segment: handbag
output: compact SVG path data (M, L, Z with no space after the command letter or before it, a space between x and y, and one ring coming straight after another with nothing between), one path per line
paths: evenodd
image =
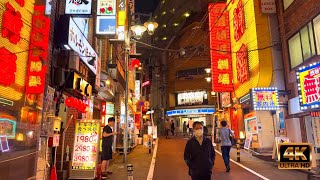
M234 141L232 140L235 138L233 138L231 130L229 128L229 138L232 144L233 144Z

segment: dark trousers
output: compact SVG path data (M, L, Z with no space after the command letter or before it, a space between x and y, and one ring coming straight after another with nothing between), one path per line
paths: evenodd
M211 180L211 175L206 175L202 176L191 176L192 178L192 180Z
M221 146L222 156L226 167L227 169L230 165L229 166L230 160L230 152L231 146Z

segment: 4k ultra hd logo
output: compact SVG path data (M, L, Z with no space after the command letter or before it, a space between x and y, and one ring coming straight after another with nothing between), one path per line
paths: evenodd
M278 168L281 169L311 169L312 167L312 145L309 143L280 143L279 146L278 161L279 159Z

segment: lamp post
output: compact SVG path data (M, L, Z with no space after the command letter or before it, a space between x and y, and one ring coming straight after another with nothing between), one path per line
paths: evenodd
M146 23L145 22L145 26L141 25L140 22L140 16L147 16L151 17L152 14L148 14L136 13L139 17L137 20L138 23L131 25L131 17L132 17L129 10L127 10L128 24L128 30L125 34L125 79L126 83L125 92L125 114L124 125L125 123L124 132L123 144L124 150L124 158L123 160L125 164L127 162L128 142L128 105L129 95L128 97L129 91L129 83L128 85L129 69L130 50L131 48L130 44L132 33L130 32L134 32L133 36L135 36L135 38L140 39L143 35L143 34L147 29L149 35L152 35L155 29L157 28L158 24L155 22L151 21L151 20ZM129 9L129 5L127 8Z

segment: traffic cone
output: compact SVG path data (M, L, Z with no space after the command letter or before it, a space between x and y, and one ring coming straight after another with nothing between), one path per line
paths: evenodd
M50 180L57 180L57 177L56 168L54 164L51 169Z

